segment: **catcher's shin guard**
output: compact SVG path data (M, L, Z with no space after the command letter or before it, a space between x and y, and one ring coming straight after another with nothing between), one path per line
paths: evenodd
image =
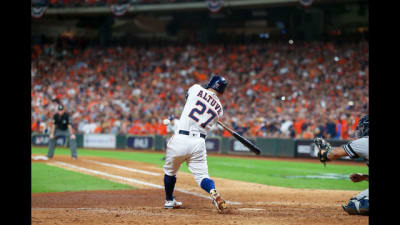
M347 205L342 205L343 210L349 214L350 215L368 215L369 213L369 200L366 198L359 199L355 198L351 198Z

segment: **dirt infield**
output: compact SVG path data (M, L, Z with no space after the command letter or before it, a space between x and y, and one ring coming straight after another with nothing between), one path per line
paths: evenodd
M122 183L126 183L139 188L135 190L113 191L91 191L32 194L32 224L94 224L98 225L121 224L172 224L176 225L187 224L275 224L283 225L325 224L349 224L353 225L368 224L368 216L350 216L343 211L340 204L345 203L352 196L358 193L358 191L343 191L296 189L277 187L218 178L214 178L217 188L223 197L228 203L229 210L223 214L217 212L207 194L197 186L191 174L182 172L178 172L175 196L178 200L183 202L183 207L179 209L164 209L163 170L151 164L94 157L82 157L78 160L72 160L67 156L55 156L55 159L40 162ZM39 161L31 161L35 163Z

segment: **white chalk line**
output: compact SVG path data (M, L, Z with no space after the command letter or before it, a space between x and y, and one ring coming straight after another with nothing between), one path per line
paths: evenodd
M151 183L132 178L125 177L111 174L99 171L86 168L77 166L71 164L58 161L57 161L53 163L58 164L67 167L90 173L107 177L119 180L122 180L126 182L144 185L144 186L148 186L153 187L159 189L164 189L164 186ZM191 192L184 189L176 188L175 190L183 193L192 195L203 198L210 199L211 201L211 197L209 196L194 192ZM243 203L232 201L226 201L227 204L234 204L239 205Z
M140 215L157 216L161 216L165 215L165 212L153 212L155 211L149 212L147 211L142 209L142 207L139 209L117 209L97 208L32 208L32 210L43 211L59 211L74 210L90 212L99 213L119 214L131 214ZM161 207L153 207L157 209Z
M104 176L131 183L139 184L152 187L159 189L164 189L164 186L151 183L132 178L114 175L99 171L85 168L76 166L71 164L58 161L54 162L67 167L78 169L77 170L85 171L90 173ZM336 206L339 204L314 203L298 202L300 203L292 202L281 202L265 201L263 202L246 202L246 204L255 205L282 205L291 206L296 205L317 206L321 207L322 206ZM189 191L184 189L177 188L174 190L187 194L192 195L203 198L210 199L211 201L211 197L206 195L194 192ZM233 201L227 201L226 200L227 204L236 205L241 205L244 203ZM113 164L106 164L113 167L117 168L120 166ZM88 160L88 161L97 162L97 161ZM131 168L126 168L127 169L133 169ZM147 170L143 172L148 172ZM105 163L100 163L103 164Z
M262 211L267 209L255 208L241 208L237 210L244 211Z
M106 163L92 160L83 159L82 161L92 162L93 163L104 166L108 167L115 168L132 172L135 172L150 175L154 176L158 176L162 175L160 173L156 173L143 170L136 169L128 167L122 166L119 165Z
M281 202L277 201L277 202L272 201L268 202L269 201L266 201L262 202L246 202L252 205L277 205L294 206L292 205L299 206L317 206L321 207L323 206L327 207L336 206L339 204L320 203L301 202Z
M154 187L159 189L164 188L163 186L150 183L143 181L138 180L133 178L129 178L120 176L114 175L107 173L95 170L85 168L77 166L67 163L56 161L55 163L63 166L76 169L82 171L98 175L109 177L115 179L121 180L132 183L140 184L142 185Z

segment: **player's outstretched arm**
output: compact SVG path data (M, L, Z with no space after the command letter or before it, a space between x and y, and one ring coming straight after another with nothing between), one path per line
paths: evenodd
M369 181L369 176L368 174L354 173L356 174L351 174L350 176L350 180L354 182Z
M333 149L327 153L327 158L330 160L335 160L342 157L347 156L348 156L346 152L343 147L338 147Z

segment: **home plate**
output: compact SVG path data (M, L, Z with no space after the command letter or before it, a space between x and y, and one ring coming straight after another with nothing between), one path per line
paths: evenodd
M264 210L266 209L256 208L241 208L237 210L244 211L259 211Z

